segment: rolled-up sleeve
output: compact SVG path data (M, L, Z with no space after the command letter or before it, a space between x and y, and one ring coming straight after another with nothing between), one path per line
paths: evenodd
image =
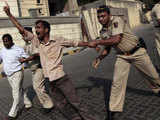
M70 47L77 47L79 42L77 40L67 39L62 37L58 37L60 38L57 38L61 46Z
M38 48L40 43L37 37L37 36L32 33L28 31L25 31L25 35L23 39L26 41L31 41L33 46L37 48Z
M30 32L25 30L25 34L23 38L23 39L27 41L31 41L34 37L34 34Z

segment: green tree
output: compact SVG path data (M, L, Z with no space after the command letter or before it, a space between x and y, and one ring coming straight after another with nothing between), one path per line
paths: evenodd
M98 0L77 0L79 6L89 3L96 1Z
M144 3L145 3L146 7L147 10L151 10L155 4L159 2L159 0L138 0L140 1Z

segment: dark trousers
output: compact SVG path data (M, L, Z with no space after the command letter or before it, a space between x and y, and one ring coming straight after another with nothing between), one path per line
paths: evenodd
M76 95L76 91L72 81L71 81L67 75L65 75L65 76L61 78L50 83L50 86L52 90L52 94L55 95L55 100L56 105L59 110L63 113L67 112L72 112L70 113L66 115L64 114L69 120L95 120L94 118L88 115L86 109L84 109L80 106L80 102L78 96ZM56 95L57 94L58 94L62 97L58 98ZM71 113L73 113L73 112L74 110L74 114L72 114L72 118L71 116ZM73 109L70 111L68 110ZM70 109L65 109L68 108Z

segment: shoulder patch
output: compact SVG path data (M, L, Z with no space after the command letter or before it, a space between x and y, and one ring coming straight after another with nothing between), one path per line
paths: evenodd
M115 29L116 28L118 27L118 22L114 22L113 24Z

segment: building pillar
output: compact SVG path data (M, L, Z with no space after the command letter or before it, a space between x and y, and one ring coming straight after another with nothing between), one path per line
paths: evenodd
M18 8L19 17L22 17L22 13L21 9L20 0L17 0L17 4Z
M70 11L73 15L75 11L76 12L79 8L78 5L77 0L68 0L69 11Z

